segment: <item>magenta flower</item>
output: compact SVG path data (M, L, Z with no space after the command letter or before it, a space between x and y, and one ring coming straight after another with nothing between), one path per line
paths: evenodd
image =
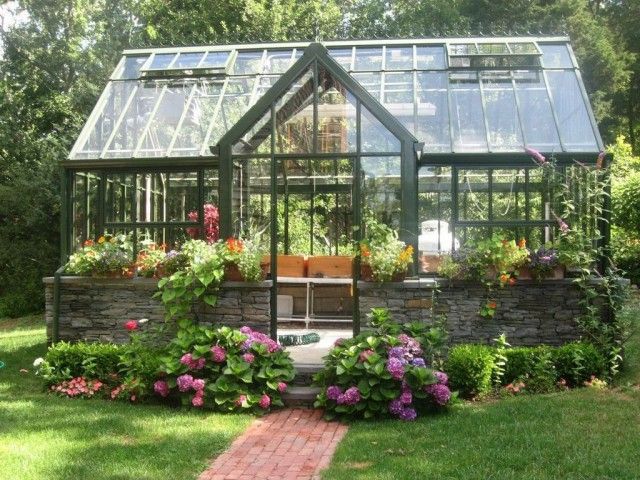
M203 391L203 390L205 387L205 380L201 379L194 379L192 383L192 386L193 390L199 391Z
M361 362L365 362L369 357L375 353L373 350L369 349L362 351L359 356L359 361Z
M251 334L252 332L251 328L247 326L244 326L240 328L240 332L244 334Z
M342 392L341 388L335 385L332 385L327 388L326 393L328 399L330 400L337 401Z
M185 374L178 377L177 376L176 382L178 387L181 392L185 392L191 389L192 387L193 382L193 378L191 375Z
M241 394L241 396L240 394L237 400L236 398L235 405L238 407L242 407L243 405L243 403L245 403L247 399L246 395Z
M198 390L192 399L192 405L195 407L202 407L204 403L204 398L202 392L202 390Z
M387 370L391 375L394 379L401 380L404 375L404 368L403 364L401 360L397 358L389 358L387 365Z
M392 400L389 404L389 412L394 415L397 416L403 411L404 407L404 406L399 398Z
M415 409L407 407L402 410L399 415L399 419L406 421L412 421L416 419L417 418L417 414Z
M350 405L354 405L360 401L361 397L360 393L357 387L353 386L348 389L342 394L338 396L337 401L338 404Z
M243 360L248 363L253 363L255 359L255 356L251 353L247 353L243 354Z
M154 383L154 392L162 397L167 397L169 394L169 387L166 381L160 380L159 380Z
M400 402L404 405L408 405L412 403L412 394L410 390L406 390L401 393L401 394L399 398Z
M180 360L180 363L185 365L189 365L193 362L192 355L191 353L187 353L183 355Z
M277 388L280 393L284 393L287 389L287 384L283 382L279 382Z
M266 394L263 394L259 402L259 406L264 409L266 409L270 407L271 401L270 397Z
M438 384L444 385L448 385L448 377L446 373L439 371L437 371L433 372Z
M434 384L425 386L425 392L431 395L436 404L442 406L446 405L449 401L451 397L451 393L449 389L446 385L440 384Z
M527 147L526 146L525 151L526 153L531 156L536 163L541 166L543 166L548 163L547 162L546 158L538 151L534 149Z
M218 345L214 345L216 346L211 347L212 356L211 357L213 361L217 363L221 363L225 361L226 359L226 350L222 347Z
M206 364L206 359L204 358L200 358L192 363L192 369L197 370L203 369Z

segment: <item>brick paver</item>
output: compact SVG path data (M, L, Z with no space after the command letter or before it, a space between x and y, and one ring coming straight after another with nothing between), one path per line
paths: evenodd
M215 459L211 466L199 476L199 480L246 480L263 479L306 480L319 478L319 472L328 466L337 445L347 431L347 427L337 422L328 422L323 419L321 410L301 409L287 409L273 413L254 421L247 431L235 440L226 452Z

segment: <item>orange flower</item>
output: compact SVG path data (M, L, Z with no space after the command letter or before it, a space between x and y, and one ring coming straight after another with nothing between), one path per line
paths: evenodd
M526 246L526 239L524 238L522 238L518 243L519 248L525 248Z
M226 242L228 250L232 253L241 253L243 249L243 244L241 240L232 237L226 240Z
M83 246L88 247L90 247L94 245L94 244L93 240L89 239L84 242Z
M502 284L507 284L505 283L509 282L510 276L507 274L501 274L499 278L499 279Z
M366 245L362 244L361 246L360 244L361 255L364 257L368 257L372 254L371 253L369 249Z
M491 309L495 309L497 307L497 303L494 301L488 301L486 305L487 305L487 307Z

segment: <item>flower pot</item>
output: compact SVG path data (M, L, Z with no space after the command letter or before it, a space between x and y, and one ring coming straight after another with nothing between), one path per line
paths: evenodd
M551 280L555 280L564 279L565 277L565 266L563 265L559 265L555 267L545 276L543 277L539 277L535 276L540 280L544 280L546 279Z
M534 278L533 272L531 270L528 266L525 266L518 268L518 277L517 275L518 280L530 280Z
M90 275L94 278L108 278L110 279L125 278L125 276L122 271L113 271L111 272L95 272Z
M420 256L420 260L421 270L428 273L433 273L437 272L442 262L442 255L424 254Z
M378 281L374 277L372 269L370 265L366 264L361 264L360 275L360 280L369 282ZM403 271L404 272L398 272L393 275L390 282L401 282L405 280L407 272Z
M233 264L226 264L224 268L224 277L225 281L243 281L244 279L239 269L237 264L231 263Z

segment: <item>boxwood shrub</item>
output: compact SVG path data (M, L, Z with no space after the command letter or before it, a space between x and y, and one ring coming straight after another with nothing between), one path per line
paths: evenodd
M481 396L490 392L492 385L491 383L492 373L495 367L494 349L488 346L475 344L459 344L450 349L448 358L445 364L445 372L449 375L451 388L458 391L459 395L466 398Z
M558 378L566 380L569 386L581 386L593 376L598 377L605 375L606 371L606 360L594 345L586 342L572 342L557 348L553 351L552 355Z

